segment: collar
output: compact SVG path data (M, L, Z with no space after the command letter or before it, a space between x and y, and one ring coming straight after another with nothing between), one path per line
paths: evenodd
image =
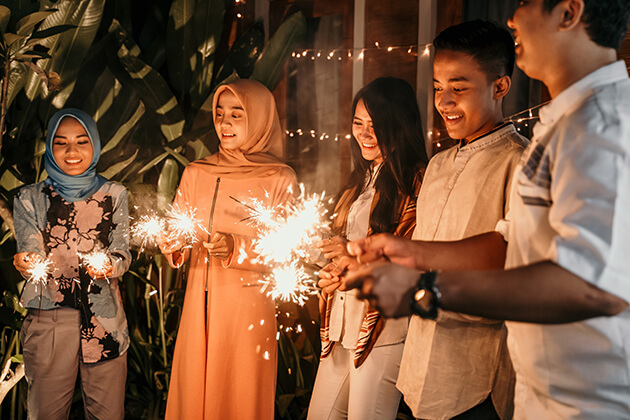
M462 139L457 146L458 150L469 150L482 148L496 141L501 138L508 132L516 131L513 122L504 122L499 125L491 130L480 136L472 140L464 145Z
M546 126L552 125L562 116L570 113L580 106L584 98L591 94L593 90L600 86L617 82L628 78L628 74L624 60L620 60L600 68L586 76L567 88L563 91L547 105L541 108L539 112L540 123L537 126L541 125Z

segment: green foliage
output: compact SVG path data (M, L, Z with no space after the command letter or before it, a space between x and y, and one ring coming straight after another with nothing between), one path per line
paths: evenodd
M0 176L0 290L4 290L0 302L0 358L20 365L19 329L26 312L18 303L22 280L10 263L15 250L11 209L12 198L20 187L47 178L43 165L44 137L49 116L62 107L82 108L96 118L103 145L98 171L111 179L124 183L130 192L134 216L150 209L162 211L172 200L183 166L216 150L218 144L211 117L212 92L219 84L237 77L254 77L272 90L279 78L286 60L306 31L305 19L301 12L288 17L265 47L263 25L258 21L231 44L224 38L224 21L231 3L223 0L156 0L145 2L146 9L140 10L127 0L0 0ZM128 356L127 418L157 419L163 416L176 333L183 302L184 272L173 272L158 256L135 252L132 267L122 280L122 291L130 329L131 343ZM303 412L309 396L307 379L314 375L310 342L298 348L285 338L281 343L282 369L292 369L289 380L279 373L279 407L287 418L294 418L296 412ZM0 417L24 418L26 389L23 380L12 392L0 409ZM227 51L219 63L217 51ZM308 373L297 373L306 367Z

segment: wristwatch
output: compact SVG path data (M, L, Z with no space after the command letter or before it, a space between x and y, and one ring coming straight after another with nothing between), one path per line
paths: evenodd
M432 320L437 319L438 309L441 305L441 293L435 285L436 277L438 273L435 271L425 271L420 276L411 298L411 308L413 313L418 315L423 318Z

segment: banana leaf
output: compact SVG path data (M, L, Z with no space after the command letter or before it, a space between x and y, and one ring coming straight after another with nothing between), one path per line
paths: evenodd
M165 211L173 199L179 180L179 172L178 163L172 158L168 158L164 163L157 184L157 189L158 211Z
M5 33L11 17L11 10L7 7L3 5L0 5L0 31L1 33Z
M56 9L51 9L43 11L35 12L24 17L19 20L16 24L16 32L18 35L25 36L29 35L33 32L34 28L51 14L57 11Z
M143 102L147 110L159 116L159 126L162 134L168 143L181 135L185 122L184 116L175 97L166 82L157 71L146 64L128 50L124 43L128 34L119 26L111 29L115 32L119 43L117 55L120 62L127 73L126 75L115 74L124 83L124 78L136 92Z
M78 28L45 38L38 43L47 48L53 59L46 60L41 66L46 72L55 71L60 75L63 89L55 94L54 105L58 108L62 108L73 89L82 62L92 44L102 19L105 0L61 0L55 3L55 7L58 11L47 17L37 29L45 34L55 34L53 28L66 25L72 25ZM27 95L31 100L41 92L42 86L39 78L32 72L25 88ZM48 112L44 116L46 120Z
M303 39L306 33L306 19L301 11L295 13L287 18L281 25L265 47L259 59L256 63L252 74L250 78L258 81L265 85L270 91L274 89L283 71L284 64L296 47Z
M168 53L167 62L170 83L174 90L180 94L184 94L190 89L193 72L198 64L196 61L196 51L197 47L195 39L193 24L193 16L195 12L195 0L174 0L171 5L168 24L166 41Z
M190 97L191 103L194 109L198 109L211 91L212 87L212 78L214 67L215 54L218 48L223 30L223 22L225 11L225 0L196 0L195 11L193 18L193 24L196 40L197 64L193 76L193 84L190 90Z

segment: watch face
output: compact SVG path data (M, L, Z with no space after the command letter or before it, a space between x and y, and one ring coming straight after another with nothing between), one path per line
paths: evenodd
M414 295L414 299L416 302L420 302L422 300L426 293L426 290L422 289L421 290L417 290Z
M414 295L414 299L416 304L422 311L429 312L431 309L431 302L432 294L430 290L421 289L416 291Z

